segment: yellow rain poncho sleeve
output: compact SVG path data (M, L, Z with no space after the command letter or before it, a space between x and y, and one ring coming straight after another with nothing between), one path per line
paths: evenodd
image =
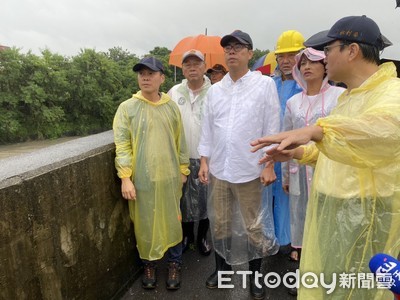
M298 299L308 300L313 299L393 299L391 292L377 288L373 277L368 277L369 269L368 264L372 256L381 252L397 257L400 250L400 80L396 78L394 65L390 63L381 65L378 71L358 88L339 96L338 105L328 117L319 119L316 124L323 128L324 136L323 140L305 149L307 154L300 162L311 162L318 156L313 182L312 191L308 204L303 244L304 248L301 260L300 273L313 272L320 278L320 274L324 274L326 283L331 283L336 273L336 287L332 293L327 294L327 288L321 287L321 281L317 283L318 288L310 288L300 285ZM340 281L344 273L347 278L347 285ZM368 278L373 288L367 288L365 282Z
M307 164L312 166L315 168L316 163L319 155L319 151L314 142L309 144L302 147L304 151L303 156L298 162L301 164Z
M166 94L162 94L161 100L155 103L146 100L139 91L130 99L122 103L119 107L114 118L113 126L116 149L115 165L120 178L131 177L135 187L137 197L135 201L129 201L130 216L134 224L135 234L139 254L142 259L151 260L160 259L169 248L181 242L182 238L180 205L179 204L182 186L181 174L188 175L189 156L179 110L177 106Z

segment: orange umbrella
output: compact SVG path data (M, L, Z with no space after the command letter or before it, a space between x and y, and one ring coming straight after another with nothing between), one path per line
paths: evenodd
M201 34L196 36L189 36L182 39L175 47L170 54L169 63L170 64L178 67L182 67L182 57L185 52L194 49L201 51L205 55L206 69L210 68L216 64L221 64L226 67L223 48L220 45L221 37L217 36L209 36Z

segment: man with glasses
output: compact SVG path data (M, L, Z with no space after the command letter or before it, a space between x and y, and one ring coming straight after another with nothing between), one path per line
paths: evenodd
M311 194L307 209L300 273L309 272L319 275L324 274L325 282L332 282L333 277L344 274L357 279L368 278L369 269L368 264L371 257L380 252L397 257L400 250L400 110L400 79L396 78L396 68L392 62L380 64L379 53L391 43L382 35L378 26L373 20L365 16L350 16L341 19L334 24L321 44L326 54L327 75L331 80L344 82L348 88L338 99L338 104L329 116L318 119L314 125L258 139L251 144L255 147L253 151L274 143L278 144L277 148L268 151L268 159L284 161L294 157L304 164L316 164ZM379 289L357 283L345 287L337 282L334 291L328 295L326 290L320 286L311 289L300 287L298 299L393 299L393 294L385 289Z
M207 234L209 227L209 220L207 216L207 187L198 181L198 175L200 164L200 156L197 149L200 137L202 113L207 92L211 84L207 76L204 75L206 67L204 60L204 55L196 49L192 49L183 54L182 61L182 71L185 78L181 83L172 87L168 94L178 105L182 117L185 133L190 155L190 174L183 188L181 203L183 238L182 244L184 252L190 248L195 249L194 223L199 221L197 231L197 247L200 253L207 256L211 253L211 247L207 240Z
M208 277L205 285L209 288L218 288L218 271L231 270L231 266L249 262L250 276L250 292L255 299L261 299L265 296L261 281L256 280L257 272L261 271L262 257L276 253L278 249L271 219L267 229L263 219L266 214L261 204L261 196L262 186L272 183L276 178L272 166L265 167L258 164L263 154L250 154L250 141L261 133L279 133L279 103L275 84L271 78L249 70L248 64L253 55L253 42L247 33L237 30L221 39L220 43L224 50L228 73L221 81L211 86L208 92L203 121L199 150L201 161L199 176L201 182L209 185L208 209L215 252L216 271Z
M281 112L281 129L287 100L294 95L302 91L301 87L297 83L293 78L292 74L292 70L296 63L294 58L301 50L305 48L303 44L304 38L300 32L293 30L289 30L282 33L279 37L276 44L275 51L277 62L277 69L274 73L273 79L276 85L279 97ZM296 249L290 250L289 246L291 242L290 235L290 210L288 192L288 185L284 186L282 177L281 164L276 162L275 169L277 179L271 187L266 187L263 192L263 204L272 207L273 212L275 233L283 253L290 253L290 258L297 261L298 257Z

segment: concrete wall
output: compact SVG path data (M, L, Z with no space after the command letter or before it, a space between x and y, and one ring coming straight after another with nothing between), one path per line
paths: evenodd
M130 220L127 203L120 197L120 182L116 175L114 164L115 149L111 130L103 133L71 141L39 150L31 153L0 160L0 299L103 299L118 298L118 294L138 276L137 255L132 224Z

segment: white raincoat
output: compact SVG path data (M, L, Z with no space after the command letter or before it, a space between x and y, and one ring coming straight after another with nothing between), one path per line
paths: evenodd
M185 131L185 135L189 151L190 163L189 167L191 171L186 183L181 201L182 222L194 222L207 218L207 186L199 182L198 175L200 164L200 156L197 150L200 138L202 117L206 99L206 95L211 83L208 77L203 76L204 82L201 88L194 96L188 85L188 80L184 79L181 83L172 87L168 93L171 98L178 106L180 110Z
M299 64L304 54L310 61L318 61L322 60L326 57L323 52L311 48L307 48L296 55L296 64L293 69L293 75L298 84L302 87L303 91L291 97L286 104L285 114L283 124L283 130L287 131L308 126L314 124L318 118L327 116L336 105L338 96L344 92L343 88L329 85L326 75L323 81L319 93L311 96L307 95L307 84L300 72ZM314 168L312 166L300 165L295 159L282 164L282 184L289 185L290 218L291 230L291 245L296 248L302 247L302 243L304 230L304 225L309 194L310 194L312 180Z

